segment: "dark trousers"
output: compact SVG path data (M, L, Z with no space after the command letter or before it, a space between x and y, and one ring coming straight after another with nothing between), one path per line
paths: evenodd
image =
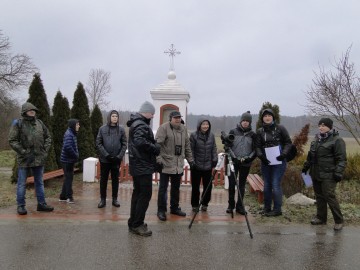
M182 174L169 174L161 173L160 176L160 182L158 194L158 212L166 212L167 210L167 190L169 182L169 180L171 181L170 200L170 209L173 210L177 210L179 207L179 191L181 179Z
M152 174L146 174L148 175L133 176L133 191L132 195L131 204L130 217L128 221L128 226L134 228L135 228L144 224L145 215L149 205L152 195Z
M107 193L107 187L109 175L110 171L111 172L112 186L112 198L117 198L118 196L119 180L119 172L120 164L119 162L105 163L101 162L100 171L100 195L102 199L106 199Z
M229 190L228 188L229 196L229 200L228 202L230 210L235 208L235 193L236 179L240 180L239 181L239 185L240 193L243 200L244 198L246 180L250 170L250 165L249 167L245 166L234 166L234 170L235 172L230 175L228 179L229 179ZM238 199L236 205L236 209L243 210L243 205L238 194Z
M333 180L318 181L315 179L313 179L313 186L316 198L317 212L317 217L324 222L327 222L327 206L328 204L332 213L335 223L343 223L343 216L340 209L340 206L337 200L335 191L337 183Z
M203 198L202 205L207 206L211 199L212 184L211 183L206 193L204 194L205 191L211 181L212 171L210 170L203 171L197 170L192 170L191 173L191 183L192 187L191 202L192 207L198 207L199 205L200 188L201 178L203 183L203 187L202 198Z
M74 172L74 163L62 163L62 165L64 173L64 180L60 197L68 199L69 198L73 198L73 192L72 187Z

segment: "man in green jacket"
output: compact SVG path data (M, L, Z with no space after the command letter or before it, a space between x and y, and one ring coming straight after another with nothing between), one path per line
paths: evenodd
M32 104L28 102L22 105L21 118L14 121L10 130L8 140L10 145L17 155L18 172L17 189L17 211L19 215L26 215L27 213L25 199L27 173L28 169L31 169L34 176L35 189L38 203L37 207L37 211L44 211L49 212L54 210L54 208L46 204L44 192L43 176L44 166L51 144L51 137L48 130L41 120L36 118L36 112L39 110Z
M343 216L340 209L340 206L337 200L335 191L337 183L342 180L344 171L347 163L346 154L346 146L344 140L339 135L337 131L333 130L333 121L329 118L322 118L319 122L319 134L315 135L315 140L311 143L310 150L307 157L307 160L304 164L302 172L306 174L310 168L310 175L313 182L313 186L316 198L317 208L317 214L311 221L311 225L322 225L327 223L327 205L329 205L331 211L335 222L334 230L341 230L343 227Z
M160 150L160 154L157 158L158 166L163 168L160 174L160 182L158 196L158 211L157 216L162 221L166 221L167 201L167 189L169 181L171 181L170 202L170 213L179 216L186 216L186 213L182 211L179 205L179 190L183 173L184 159L186 158L192 168L194 163L187 129L181 122L181 115L179 111L172 111L169 116L169 121L161 125L157 131L156 138L157 143L161 146Z

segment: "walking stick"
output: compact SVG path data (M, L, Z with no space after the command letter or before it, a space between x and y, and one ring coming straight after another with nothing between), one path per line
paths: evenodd
M234 170L234 167L232 159L233 156L234 158L234 154L230 148L228 148L228 153L227 153L230 167L230 171L233 175L238 192L238 195L241 202L241 205L244 210L245 214L245 218L251 239L253 238L253 235L251 229L250 224L248 220L247 212L244 205L239 186L238 178L237 180L236 177ZM232 218L233 216L233 210L232 212Z
M223 166L224 156L221 156L216 166L213 171L211 178L208 185L203 193L203 194L199 203L199 204L198 208L197 206L195 212L189 225L188 228L191 229L193 223L196 217L203 202L205 196L208 191L210 186L212 185L212 181L213 181L218 170Z

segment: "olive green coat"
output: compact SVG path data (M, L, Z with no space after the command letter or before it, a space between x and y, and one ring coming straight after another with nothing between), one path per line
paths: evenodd
M307 160L304 165L305 169L310 169L310 176L314 179L319 181L330 180L334 180L335 175L340 178L342 178L347 163L346 152L346 146L344 141L339 135L337 131L332 131L327 138L319 140L317 137L311 144L310 149L308 155Z
M51 138L50 134L48 130L41 120L31 117L26 116L26 111L33 110L37 111L36 107L30 103L25 103L22 107L21 118L14 121L11 127L9 134L8 140L10 145L17 155L17 161L19 167L28 167L43 166L47 157L51 144Z
M184 160L186 158L189 163L193 162L193 158L191 150L190 142L187 130L185 126L181 124L179 128L175 128L171 126L170 122L166 122L159 127L156 134L156 141L161 147L160 153L157 157L157 162L163 165L162 173L171 174L183 174ZM175 155L175 145L181 145L181 155Z

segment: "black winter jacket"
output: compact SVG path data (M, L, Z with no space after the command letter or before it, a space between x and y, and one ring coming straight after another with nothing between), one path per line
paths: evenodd
M191 149L196 167L197 169L202 171L211 170L216 164L218 160L217 149L214 135L211 131L211 122L207 119L200 119L197 126L197 130L190 135L190 139ZM201 125L206 120L209 124L209 128L206 134L202 133L200 129Z
M256 155L261 159L262 156L266 156L265 152L265 148L270 147L276 146L280 145L280 153L286 157L290 150L292 142L288 132L284 126L274 123L269 126L264 125L257 130L255 146L256 146Z
M108 118L108 123L100 128L96 140L96 147L99 153L99 158L101 162L106 163L111 163L106 157L109 155L116 158L121 161L124 155L127 148L127 140L124 128L118 125L114 126L111 126L110 121L110 117L112 112L110 112Z
M154 172L155 165L156 163L156 156L155 154L156 150L155 141L152 129L149 125L151 120L146 118L137 112L136 114L131 114L130 119L127 123L127 125L130 129L129 130L129 138L128 145L129 157L130 175L135 176L155 173Z

